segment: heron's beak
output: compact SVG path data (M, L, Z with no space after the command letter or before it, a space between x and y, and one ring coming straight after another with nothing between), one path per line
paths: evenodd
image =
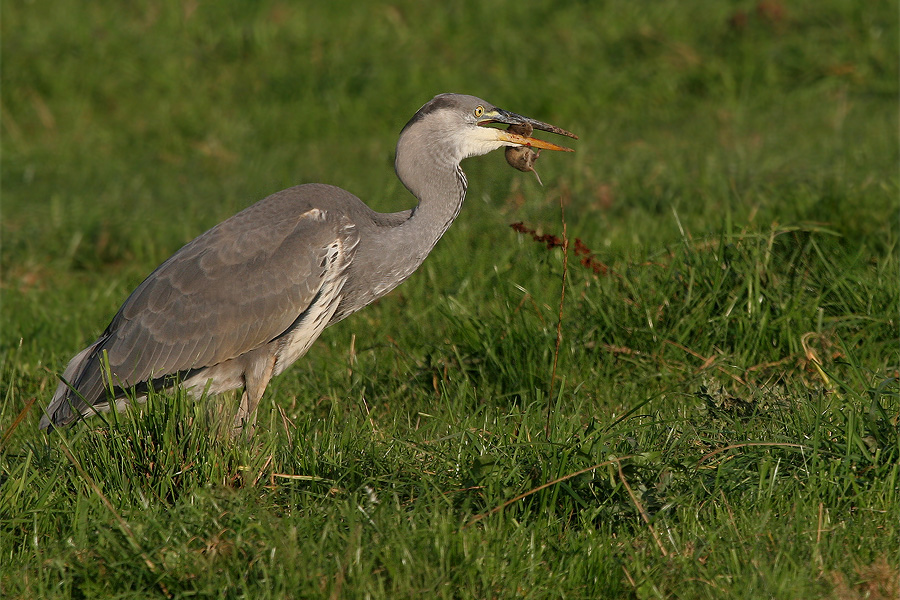
M578 139L577 135L558 127L501 109L495 109L485 113L478 121L478 125L486 126L495 123L500 123L510 125L521 125L528 124L534 129L566 136L574 139ZM546 141L501 130L497 130L497 139L517 145L550 150L572 152L572 149L554 144Z

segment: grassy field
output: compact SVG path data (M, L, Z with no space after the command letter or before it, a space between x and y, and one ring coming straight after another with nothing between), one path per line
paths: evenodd
M893 3L815 2L466 2L429 5L419 2L2 2L2 258L0 332L0 595L6 598L246 597L251 598L897 598L900 563L900 397L898 215L898 14ZM66 362L101 332L126 296L156 265L197 234L271 192L305 181L338 184L380 210L401 210L415 202L392 173L395 136L419 106L444 90L466 93L579 133L575 155L545 153L537 165L544 184L507 166L500 152L465 162L470 194L459 218L417 274L385 299L327 331L304 359L272 383L260 406L257 434L250 442L217 439L216 402L234 405L233 395L192 403L179 394L151 398L146 407L46 436L36 425ZM569 239L567 252L528 234Z

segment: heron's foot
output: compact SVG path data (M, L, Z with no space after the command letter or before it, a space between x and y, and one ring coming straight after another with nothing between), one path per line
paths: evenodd
M255 412L248 414L240 408L235 418L231 430L231 434L232 440L242 436L246 439L250 439L254 436L255 430L255 423L256 417Z
M255 434L255 424L249 424L247 425L236 425L232 428L231 433L231 438L235 440L241 438L249 440L253 438Z

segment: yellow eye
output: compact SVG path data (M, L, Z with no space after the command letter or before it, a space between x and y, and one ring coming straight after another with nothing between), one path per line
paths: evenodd
M477 118L481 117L484 113L484 107L480 105L474 109L473 113L476 118Z

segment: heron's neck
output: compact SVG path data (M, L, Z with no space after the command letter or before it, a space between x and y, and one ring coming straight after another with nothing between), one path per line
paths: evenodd
M465 197L467 186L466 178L457 161L452 159L441 161L428 161L428 166L420 165L414 160L412 165L405 165L402 161L404 155L398 155L397 166L397 173L402 182L418 198L418 204L411 212L407 220L393 229L390 235L393 245L398 250L397 259L403 261L403 280L421 264L458 215Z
M445 154L440 149L425 143L416 142L414 135L402 135L398 145L395 166L398 177L419 201L413 210L383 216L388 218L360 242L359 257L354 261L344 293L345 297L332 320L339 320L387 293L404 281L418 268L459 213L465 197L467 182L459 164L463 157Z
M376 297L385 294L408 278L422 263L459 213L466 194L466 178L459 166L459 160L452 157L428 157L420 153L403 153L402 143L398 148L396 164L397 175L404 184L418 199L418 205L406 213L407 219L379 233L377 244L379 248L372 253L379 264L373 266L381 279L375 289Z
M417 171L414 178L401 176L401 180L418 200L418 204L412 211L409 218L399 229L403 230L401 234L404 238L413 241L417 250L416 255L421 254L421 262L457 217L464 201L467 187L466 178L458 163L448 164L447 168Z

